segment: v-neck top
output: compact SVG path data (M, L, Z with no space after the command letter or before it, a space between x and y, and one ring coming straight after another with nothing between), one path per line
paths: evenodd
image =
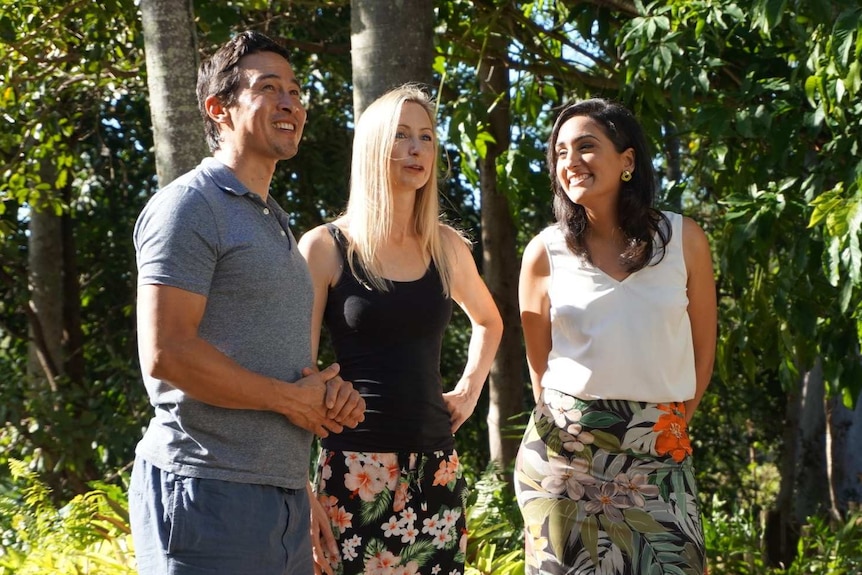
M328 292L323 318L344 380L351 382L366 401L365 420L352 429L347 428L322 440L323 446L329 449L380 452L428 452L454 449L454 438L451 432L449 412L444 402L440 362L443 335L452 315L453 301L444 294L440 276L432 260L424 276L414 281L389 281L389 291L378 291L363 277L360 264L354 260L359 277L354 276L347 262L347 239L337 226L328 223L327 228L338 246L343 264L339 280Z
M695 371L691 328L687 308L687 275L682 246L682 215L665 211L671 226L671 238L663 251L657 244L655 256L650 264L618 281L568 249L562 229L556 224L539 233L550 259L549 291L552 346L541 386L584 399L621 399L656 403L687 400L695 395Z

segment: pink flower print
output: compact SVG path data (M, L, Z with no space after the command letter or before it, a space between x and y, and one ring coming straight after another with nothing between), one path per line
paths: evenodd
M352 520L353 514L346 511L346 509L342 506L337 507L333 507L330 511L329 515L332 525L337 528L343 533L348 528L352 526Z
M455 479L455 474L451 471L449 463L445 461L441 461L437 470L434 475L433 486L445 486L451 481Z
M621 473L616 476L614 481L617 485L619 491L627 495L632 504L637 507L644 507L645 503L645 497L657 497L659 493L659 486L648 484L648 475L641 473L631 473L630 469L631 475L625 473Z
M381 492L384 486L380 478L379 469L372 466L364 466L360 463L354 462L348 466L348 473L345 474L344 486L365 501L369 502L374 500L376 495Z
M434 517L423 519L423 525L422 532L427 533L431 535L435 535L441 530L438 513L433 516Z
M355 559L358 555L356 550L361 544L361 538L357 535L355 535L350 538L342 542L342 558L346 561Z
M350 451L346 451L344 454L345 460L345 464L349 467L353 463L361 463L364 461L364 457L362 453Z
M453 452L448 458L450 468L453 473L457 472L459 465L459 458L457 453Z
M331 516L331 510L337 505L338 501L336 497L328 495L324 493L320 493L316 496L319 502L323 508L327 513L327 515Z
M366 563L365 575L392 575L392 571L400 562L400 558L389 551L382 551L371 558L371 560Z
M448 528L454 526L461 515L460 511L456 509L448 509L443 512L442 523L443 528Z
M366 454L366 463L373 463L378 465L382 465L382 454L380 453L373 452Z
M396 460L386 463L383 468L383 476L385 480L387 489L391 491L396 489L400 475L400 467L396 458Z
M397 536L401 534L401 530L396 516L392 515L387 522L381 525L381 529L384 531L384 535L387 537L393 536L393 535Z
M321 469L321 476L323 480L327 480L331 478L332 476L332 470L331 466L327 463L328 464L323 465Z
M401 540L403 543L414 544L419 533L418 529L411 525L410 525L401 529Z
M408 506L401 514L401 521L407 524L413 524L418 517L413 508Z
M542 487L551 493L558 494L567 493L568 497L576 501L583 498L586 486L595 484L596 480L589 472L589 465L584 459L575 459L571 461L565 456L551 456L548 462L548 472L541 482Z
M468 534L466 530L464 530L461 535L459 542L459 551L462 553L466 553L467 549L468 539Z
M575 397L550 390L546 390L547 403L552 417L553 417L558 428L565 429L567 422L567 416L569 421L579 421L582 415L581 410L573 410L575 403Z
M392 575L420 575L418 571L419 564L415 561L410 561L405 565L399 565L393 570Z
M407 481L403 481L398 483L397 487L395 489L393 504L393 511L398 512L402 511L409 499L408 486L409 486Z
M438 564L433 567L431 571L432 575L437 575L440 573L441 569L440 565Z
M593 443L595 439L592 433L584 431L581 423L571 423L565 431L560 430L559 434L565 449L570 452L580 452L584 450L585 445Z
M452 535L449 530L439 530L434 536L432 542L435 547L439 549L443 549L452 539Z
M594 514L601 512L611 521L617 523L622 522L624 518L620 509L625 509L631 507L627 496L623 493L619 492L615 483L611 482L605 482L600 488L593 485L586 487L586 492L590 499L585 505L584 509L587 513Z

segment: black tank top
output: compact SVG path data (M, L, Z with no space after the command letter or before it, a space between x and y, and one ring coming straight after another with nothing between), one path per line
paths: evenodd
M389 292L373 289L361 276L357 279L346 262L347 240L335 224L326 226L337 244L344 263L338 283L329 289L323 318L330 335L342 378L352 383L366 401L365 420L354 429L346 429L321 441L327 449L380 452L423 452L454 449L454 439L450 431L449 413L442 398L442 379L439 368L442 339L452 314L452 300L444 295L438 271L432 261L425 275L419 280L408 282L391 281ZM357 261L357 273L362 273Z

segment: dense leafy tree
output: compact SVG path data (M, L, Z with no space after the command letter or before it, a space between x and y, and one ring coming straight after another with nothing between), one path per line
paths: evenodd
M0 6L3 72L2 104L0 210L2 221L3 319L0 358L4 380L0 394L6 422L0 433L4 456L24 457L36 469L45 473L57 496L84 488L84 482L122 465L128 458L128 437L138 432L140 395L129 359L133 356L130 301L133 290L128 239L139 196L151 180L145 90L140 82L142 57L139 43L137 14L131 1L114 0L104 3L23 1ZM57 298L60 314L39 305L41 292L46 290ZM35 272L54 269L57 280ZM40 362L27 364L28 352ZM34 232L45 241L34 242Z

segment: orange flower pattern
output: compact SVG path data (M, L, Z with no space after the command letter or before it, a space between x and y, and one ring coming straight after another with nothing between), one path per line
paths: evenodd
M658 434L656 441L656 451L659 456L670 455L678 463L682 462L686 457L693 453L688 435L684 412L684 404L679 403L675 404L657 404L658 409L666 413L660 416L653 428ZM680 406L682 410L680 415Z

